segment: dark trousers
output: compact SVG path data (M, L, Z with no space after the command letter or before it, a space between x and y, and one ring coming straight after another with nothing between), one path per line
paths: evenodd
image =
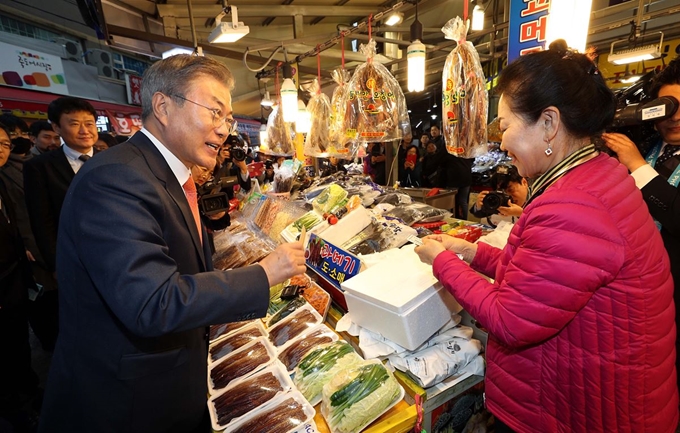
M0 309L0 342L2 342L2 354L0 358L0 412L17 410L22 403L34 396L38 386L38 377L31 367L31 356L27 316L25 305L19 306L10 306Z
M458 187L458 190L455 196L455 206L454 217L459 219L466 220L468 216L469 200L470 190L470 186L466 186L462 187Z
M495 416L494 432L497 433L514 433L514 430L513 430L506 424L496 417Z
M28 314L29 321L34 333L41 343L43 350L49 352L53 352L58 334L58 294L57 290L44 291L35 301L29 301Z

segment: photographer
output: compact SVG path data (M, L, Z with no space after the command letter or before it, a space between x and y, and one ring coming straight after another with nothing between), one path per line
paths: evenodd
M238 179L238 183L243 190L247 192L250 191L251 185L248 169L246 163L246 152L244 148L244 140L238 135L230 134L225 141L217 157L217 163L213 171L214 178L218 180L230 176L236 176ZM234 196L233 188L226 188L225 191L231 200Z
M655 126L661 137L644 157L633 142L625 135L617 133L604 133L603 138L606 145L616 153L620 162L627 167L641 192L651 215L660 227L660 233L669 256L671 265L671 271L674 281L674 293L676 317L676 327L680 322L680 197L678 187L680 177L680 110L677 110L672 117L656 122ZM680 101L680 58L676 58L654 78L650 92L651 99L666 96L673 96ZM679 356L676 360L676 368L680 371ZM676 339L676 350L680 348Z
M192 177L196 186L198 197L199 209L201 220L206 228L211 252L215 253L215 248L213 238L213 232L225 229L230 225L230 216L228 212L228 202L221 202L220 207L225 207L227 208L215 213L207 213L203 204L206 196L218 193L222 191L221 185L217 185L213 182L209 182L213 177L210 169L196 165L191 168ZM233 187L223 189L229 198L233 198Z
M528 184L525 178L519 175L516 167L511 167L499 166L491 179L491 184L494 189L494 192L484 191L479 194L476 202L471 209L471 213L479 218L486 217L489 225L495 227L502 221L506 221L514 224L521 214L528 197Z
M384 143L378 142L373 143L369 143L367 150L370 166L374 174L374 182L379 185L386 185L386 160Z

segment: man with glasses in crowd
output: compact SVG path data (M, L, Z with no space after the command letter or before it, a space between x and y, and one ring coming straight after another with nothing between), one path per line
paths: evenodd
M39 431L186 432L211 431L206 405L207 345L206 325L255 319L266 315L270 287L305 271L304 253L301 242L283 244L257 264L228 271L214 271L205 230L198 217L195 186L190 174L193 166L211 167L224 140L233 128L231 101L232 75L224 65L208 57L177 55L157 62L144 73L142 88L143 128L127 142L99 154L77 174L64 204L59 235L57 273L60 287L61 329L46 389Z

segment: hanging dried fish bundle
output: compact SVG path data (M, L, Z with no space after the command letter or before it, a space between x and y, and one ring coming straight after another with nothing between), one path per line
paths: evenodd
M318 157L328 157L328 150L331 145L331 124L333 123L328 121L332 116L332 111L331 102L327 95L321 93L319 82L315 79L310 90L312 96L307 106L307 110L311 116L311 125L310 130L306 137L304 149L304 155Z
M376 50L376 42L372 38L367 45L361 45L361 51L367 56L367 62L357 67L353 76L348 85L349 88L346 95L347 101L344 122L345 137L350 138L360 143L371 142L384 142L400 139L410 131L410 123L403 93L398 82L384 66L373 61Z
M345 128L344 119L348 104L347 93L349 89L350 74L345 68L338 68L332 72L332 76L337 85L334 90L331 102L332 113L330 129L331 139L331 144L328 149L328 156L334 156L339 158L350 159L356 156L360 144L352 137L345 136Z
M448 152L453 155L466 158L473 158L487 151L487 133L488 99L485 79L478 54L472 43L465 40L468 26L457 16L449 21L441 30L447 39L456 41L457 45L447 57L442 77L442 130Z
M273 108L273 109L269 117L266 128L268 137L267 142L268 149L264 149L264 153L280 156L290 156L294 155L294 146L293 139L294 135L291 130L290 125L284 122L280 103Z

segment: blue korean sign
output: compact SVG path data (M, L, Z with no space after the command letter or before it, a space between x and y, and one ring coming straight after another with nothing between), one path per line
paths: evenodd
M351 254L335 246L314 234L310 234L310 239L305 250L305 257L307 265L332 284L339 289L342 282L354 276L359 273L361 263L359 259Z
M511 0L510 5L509 33L508 44L508 64L520 56L530 52L543 50L546 39L547 22L550 3L550 0Z

